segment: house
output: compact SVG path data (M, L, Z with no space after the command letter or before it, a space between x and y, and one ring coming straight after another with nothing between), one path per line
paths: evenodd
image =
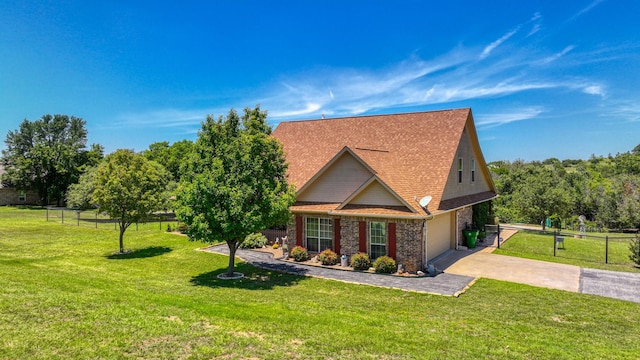
M14 187L7 186L0 181L0 206L9 205L39 205L39 197L36 191L28 190L18 189ZM0 180L5 171L2 165L0 165Z
M272 134L282 143L289 166L289 180L297 189L296 203L290 208L293 218L287 229L289 248L300 244L313 253L328 248L339 254L349 255L359 252L368 253L372 259L387 254L411 272L427 268L427 262L448 250L465 243L461 231L472 223L472 205L490 201L498 196L480 148L470 108L451 110L285 122L279 124Z

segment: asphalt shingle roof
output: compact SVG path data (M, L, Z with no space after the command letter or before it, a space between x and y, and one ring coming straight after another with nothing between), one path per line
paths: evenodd
M289 164L289 181L299 189L307 183L328 162L346 146L372 169L383 182L418 213L425 214L415 199L431 195L430 209L447 210L450 206L462 203L465 199L456 200L441 203L444 190L465 127L470 126L473 130L472 142L477 140L470 108L448 110L385 115L379 115L285 122L280 123L274 131L273 136L281 141ZM495 198L495 192L490 192L473 198ZM486 166L482 158L479 165ZM303 208L311 205L298 204ZM377 209L373 212L379 212L386 209ZM321 206L322 210L328 206Z

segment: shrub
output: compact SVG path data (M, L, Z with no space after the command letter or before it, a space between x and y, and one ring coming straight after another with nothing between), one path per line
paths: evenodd
M166 231L168 232L172 232L172 228L170 224L168 224L167 227Z
M186 234L188 230L188 226L186 224L182 223L180 223L177 228L177 230L181 233Z
M367 253L356 253L351 256L350 262L352 267L356 270L368 270L371 266L371 262Z
M325 249L320 253L318 257L320 261L323 265L336 265L338 262L338 255L333 251L329 249Z
M373 265L376 273L384 273L389 274L397 272L397 267L396 263L394 259L388 256L382 256L375 259Z
M263 234L259 233L254 233L249 235L248 235L241 244L240 247L243 248L260 248L264 247L267 243L267 239Z
M309 259L309 255L307 249L298 245L291 250L290 256L297 262L305 261Z
M273 249L278 249L279 248L279 244L278 243L274 243L272 246Z

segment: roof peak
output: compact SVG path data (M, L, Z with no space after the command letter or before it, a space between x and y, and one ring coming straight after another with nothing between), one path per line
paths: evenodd
M288 123L311 122L315 122L335 120L346 119L378 117L386 117L407 115L426 114L438 113L445 112L466 111L470 111L472 109L469 107L465 107L463 108L456 108L435 110L423 111L418 111L399 113L372 114L364 115L356 115L336 117L325 117L325 114L322 114L322 118L309 119L297 120L284 120L279 123Z

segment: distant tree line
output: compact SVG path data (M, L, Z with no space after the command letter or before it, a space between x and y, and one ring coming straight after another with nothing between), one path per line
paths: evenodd
M640 228L640 144L631 151L605 157L592 155L588 160L562 160L552 158L542 161L525 162L520 160L491 162L488 165L500 196L493 204L493 211L500 221L509 222L540 223L549 217L556 223L562 222L568 226L578 226L580 214L585 216L589 225L609 229Z

